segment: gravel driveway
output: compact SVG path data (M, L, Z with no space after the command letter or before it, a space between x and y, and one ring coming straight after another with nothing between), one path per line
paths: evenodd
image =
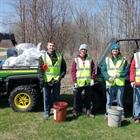
M0 52L0 56L5 56L6 54L6 52Z

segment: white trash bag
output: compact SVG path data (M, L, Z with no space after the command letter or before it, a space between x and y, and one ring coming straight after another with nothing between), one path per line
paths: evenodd
M38 44L37 47L33 44L31 43L21 43L23 44L19 44L16 46L16 50L18 54L18 56L14 57L10 57L7 59L6 60L4 64L2 65L5 66L38 66L38 60L41 55L40 50L41 43Z

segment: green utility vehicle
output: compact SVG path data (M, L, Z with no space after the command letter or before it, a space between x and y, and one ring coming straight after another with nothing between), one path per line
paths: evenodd
M102 104L104 104L106 100L106 86L105 81L102 74L101 75L101 70L102 64L103 62L110 52L110 49L113 43L114 45L115 43L119 44L121 48L121 52L124 57L126 57L127 60L129 64L131 63L134 53L139 49L140 41L140 39L122 39L112 38L107 44L103 52L100 56L100 58L97 64L97 71L96 80L94 80L98 83L93 87L93 99L92 97L93 103L93 110L96 110L100 108ZM123 99L124 103L133 103L133 90L131 86L130 87L129 75L129 71L128 74L125 78L125 84L124 97ZM115 103L115 100L114 101Z
M7 67L9 66L3 67L1 65L0 70L0 98L4 98L2 97L5 96L9 98L9 103L11 108L15 111L22 112L26 112L33 111L37 105L38 97L38 96L41 91L39 84L39 81L37 67L29 67L24 66L16 67ZM13 44L14 45L15 40L16 42L14 34L6 34L0 33L0 42L3 40L11 40L11 41Z

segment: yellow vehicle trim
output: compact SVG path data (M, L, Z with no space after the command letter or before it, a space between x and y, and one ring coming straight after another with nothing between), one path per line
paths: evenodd
M12 72L12 73L16 73L27 72L37 72L37 70L15 70L13 71Z

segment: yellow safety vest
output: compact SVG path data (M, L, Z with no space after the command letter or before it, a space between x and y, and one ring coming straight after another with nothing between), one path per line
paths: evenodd
M84 83L89 84L91 81L91 64L92 58L88 57L87 56L85 61L82 61L82 59L78 57L74 59L76 63L76 71L77 69L76 74L77 82L78 86L83 86L86 84Z
M134 54L135 64L135 80L136 82L140 82L140 52L138 52Z
M115 66L111 58L109 57L106 58L107 69L107 73L113 78L114 78L114 82L112 83L108 80L106 80L106 85L112 86L116 84L116 85L120 86L124 86L125 84L125 78L119 77L120 78L115 77L116 73L121 73L123 70L125 62L126 61L125 58L120 58L117 62Z
M58 59L53 67L52 62L52 61L47 53L47 52L43 54L45 55L42 55L42 57L45 65L46 63L48 67L44 73L44 81L47 82L51 81L53 77L54 80L58 80L58 79L60 75L61 70L62 56L60 53L56 53L56 55Z

